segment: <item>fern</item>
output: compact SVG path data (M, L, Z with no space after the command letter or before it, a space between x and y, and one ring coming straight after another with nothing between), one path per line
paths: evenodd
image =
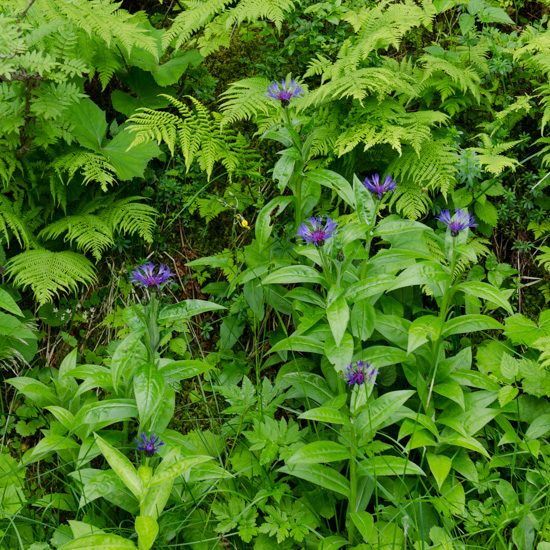
M52 166L62 180L65 172L68 176L67 184L77 173L81 173L83 177L83 184L86 185L91 182L95 182L99 183L103 191L107 191L108 187L114 185L116 181L116 172L114 166L101 155L83 150L77 150L59 157L53 161Z
M545 246L541 246L536 249L540 252L537 256L535 261L546 270L550 272L550 247Z
M418 188L423 188L441 191L445 197L454 188L456 180L454 175L457 171L458 156L457 151L442 141L429 141L424 143L418 154L412 146L405 147L402 155L394 160L387 168L387 172L409 183L406 187L411 188L413 184ZM405 212L413 208L413 204L406 205L407 198L403 198L401 203L405 208L401 211ZM421 195L418 191L416 202L419 206L427 202L420 200ZM426 210L417 210L416 217Z
M45 227L38 235L39 238L54 239L66 232L67 234L65 240L72 244L75 240L78 249L87 252L91 252L97 261L99 261L104 251L114 244L113 236L111 227L98 216L80 213L66 217Z
M419 59L419 63L424 67L424 77L421 86L424 82L424 88L426 85L426 81L433 82L431 79L432 75L437 75L437 80L441 80L441 75L446 75L455 83L456 83L463 92L469 92L479 102L481 95L481 90L479 86L480 78L472 67L461 67L448 60L430 55L424 55Z
M177 142L182 152L187 170L191 167L193 161L197 159L201 168L210 178L216 162L221 162L227 170L231 179L233 173L239 170L245 158L242 138L236 148L235 136L233 131L226 129L222 131L223 117L218 113L208 111L199 101L192 97L185 96L192 104L193 108L170 96L164 96L178 109L180 116L164 112L141 108L130 119L131 124L130 131L137 134L131 146L153 140L165 142L173 153Z
M119 233L125 233L131 235L137 234L149 243L153 243L153 234L157 212L153 207L140 203L144 198L135 196L117 200L113 197L109 198L100 205L101 209L100 215L102 220L109 225L114 232Z
M279 31L286 15L294 9L295 0L240 0L235 7L229 8L230 0L188 0L183 2L188 8L174 19L171 27L163 38L163 47L166 48L170 45L179 48L190 39L194 32L203 29L203 34L196 39L200 52L205 55L214 51L219 47L228 44L233 28L247 21L252 22L262 19L267 19L274 22Z
M0 195L0 234L3 234L4 239L9 246L10 236L15 237L21 247L29 247L34 242L34 238L21 213L6 196Z
M266 94L270 83L268 79L261 77L255 77L231 83L228 89L221 96L223 102L220 107L223 114L222 127L235 122L243 120L250 120L262 114L267 115L275 110L273 105L273 101L269 99Z
M53 252L43 249L25 251L10 259L6 266L6 272L12 278L17 286L24 288L30 287L40 304L50 302L55 296L59 296L60 292L77 292L79 283L89 284L97 280L92 263L83 256L73 252Z
M477 137L481 137L483 147L472 148L472 150L478 153L478 163L486 168L484 169L494 175L498 175L506 168L511 168L513 171L518 163L517 160L500 154L512 148L524 140L518 140L494 145L488 135L484 134L481 134Z
M156 215L155 209L147 205L140 203L141 197L132 197L116 200L114 196L97 199L89 203L74 214L63 218L47 226L37 236L44 239L56 239L62 234L66 233L65 241L76 244L78 250L89 252L99 261L106 250L114 244L114 233L130 234L137 234L148 242L152 242L153 236L154 222Z

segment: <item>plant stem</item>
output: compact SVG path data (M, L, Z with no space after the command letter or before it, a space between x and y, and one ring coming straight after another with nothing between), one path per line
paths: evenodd
M348 515L349 526L348 529L348 539L351 545L353 544L354 538L354 525L349 514L356 512L357 504L357 483L356 460L356 453L357 441L355 429L355 425L353 423L351 431L351 441L350 450L351 454L350 465L350 497Z

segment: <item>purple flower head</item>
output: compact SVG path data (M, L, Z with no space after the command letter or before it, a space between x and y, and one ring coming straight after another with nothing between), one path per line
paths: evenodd
M366 382L377 384L372 378L379 373L373 365L372 368L370 362L364 362L360 360L349 365L346 369L346 372L340 377L346 380L349 386L352 386L356 384L361 386Z
M300 85L293 79L287 78L285 82L284 78L281 83L274 81L268 88L267 96L273 99L280 100L283 106L287 106L293 97L301 96L304 92Z
M303 239L304 244L309 243L314 244L316 247L323 246L325 242L336 234L336 229L338 224L328 216L323 227L323 216L320 217L310 217L308 221L302 223L298 229L296 236Z
M455 216L451 217L449 210L442 210L436 219L448 226L451 231L451 236L456 237L459 233L459 232L467 228L477 227L474 217L466 210L464 211L457 207Z
M160 440L160 437L156 437L156 434L152 434L148 440L147 435L143 432L141 435L141 441L136 438L135 440L137 444L137 450L146 452L148 457L154 456L152 455L157 452L159 447L165 444L164 442Z
M143 264L137 267L135 271L132 272L131 281L139 286L146 288L154 286L158 288L167 281L169 277L175 276L165 264L161 264L158 268L158 273L154 271L156 267L153 263L149 262L148 264Z
M386 176L384 183L380 183L380 177L378 174L374 174L371 178L372 179L366 178L363 183L366 188L372 193L378 194L378 199L381 200L384 193L391 191L395 191L397 186L395 180L393 180L391 176Z

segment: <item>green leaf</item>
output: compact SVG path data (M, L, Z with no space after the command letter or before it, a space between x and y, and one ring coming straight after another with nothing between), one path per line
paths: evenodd
M462 386L455 381L446 379L444 382L440 383L434 385L433 390L436 393L452 400L459 404L464 411L465 409L465 404L464 393L462 389Z
M366 405L366 409L361 412L357 418L356 423L356 431L361 435L376 431L387 420L411 397L415 394L415 390L398 390L400 391L389 392L374 400L373 402Z
M349 543L349 541L339 536L330 536L321 540L318 547L318 550L338 550Z
M342 340L346 331L350 316L349 306L341 293L336 299L329 304L326 311L327 313L327 318L337 347L340 347Z
M436 455L432 453L427 453L426 456L430 469L436 480L438 487L440 490L451 469L452 464L452 460L448 457L443 455Z
M361 222L370 226L374 220L376 209L376 205L372 195L360 181L355 174L353 180L354 193L357 213Z
M418 466L412 462L404 458L386 455L376 456L367 460L361 461L360 466L361 470L374 476L391 476L395 475L399 476L406 475L425 475L424 471Z
M197 50L193 49L185 52L180 52L165 63L156 67L151 73L158 85L163 87L170 86L178 82L190 64L196 68L204 58Z
M335 396L328 386L324 378L316 374L299 372L301 373L291 373L287 374L282 377L285 382L289 382L294 388L293 392L287 395L288 398L304 397L306 396L310 399L322 404L334 398Z
M116 473L132 493L139 502L142 498L143 484L136 470L130 461L123 454L108 443L98 435L94 434L95 440L110 466Z
M513 386L507 385L508 386L503 386L499 392L498 400L501 407L505 407L509 403L513 401L517 397L519 390Z
M171 362L161 367L160 371L164 377L177 380L188 379L201 374L213 368L213 365L197 360L183 360L181 361Z
M502 329L503 327L499 322L491 317L484 315L475 315L463 315L449 320L445 322L444 328L442 336L445 338L455 334L462 334L484 330L497 329Z
M351 425L350 419L343 413L335 409L327 407L319 407L317 408L308 410L299 416L300 419L306 419L335 424Z
M255 234L260 248L264 247L272 232L271 218L277 209L277 215L280 215L293 200L293 197L276 197L263 207L256 219L255 228Z
M426 315L417 318L413 321L409 329L407 354L410 353L428 341L434 342L440 337L443 325L443 318L430 315Z
M117 175L121 180L126 181L136 177L143 177L145 169L151 159L159 156L161 151L155 142L151 141L134 146L130 150L130 146L136 137L130 132L125 124L113 139L100 148L100 152L107 157L116 170Z
M59 548L59 550L125 550L129 549L134 550L137 548L132 541L123 538L117 535L95 534L91 534L73 540L68 542Z
M49 435L40 440L40 442L32 449L31 460L33 462L42 459L47 454L51 452L72 449L79 449L79 444L70 437L58 435Z
M274 284L314 283L324 284L325 280L321 273L312 267L308 266L288 266L279 269L266 276L262 281L263 285Z
M345 333L339 346L337 346L334 336L330 335L326 340L324 348L324 352L331 363L339 370L343 371L346 365L348 365L351 361L353 353L354 345L353 337L349 333Z
M110 424L123 420L129 420L138 416L138 409L134 399L118 399L92 403L85 405L80 409L75 417L75 425L78 426L85 424L94 425L100 423L107 422Z
M330 170L322 169L317 169L305 173L305 178L324 186L334 190L347 204L353 208L355 208L355 199L352 187L348 181L344 177L337 173Z
M77 103L72 105L68 113L68 117L73 126L73 133L79 144L96 152L100 152L103 139L107 131L107 125L105 112L100 109L91 99L82 99Z
M150 483L150 487L154 487L172 481L194 466L211 460L214 458L206 455L197 455L184 458L178 461L159 472L155 473Z
M269 350L269 353L280 351L304 352L313 353L324 355L325 351L324 343L317 338L306 336L296 335L294 334L289 337L280 341Z
M159 525L153 516L137 516L135 523L135 529L138 535L139 545L140 550L150 550L159 532Z
M468 295L477 297L478 298L486 300L501 307L511 314L514 312L506 297L502 293L501 291L489 284L475 281L467 281L459 284L456 288Z
M6 382L10 384L41 408L48 405L59 405L59 399L49 387L33 378L27 377L17 377L6 380Z
M338 493L348 498L350 497L350 485L348 480L341 474L337 472L330 467L318 464L297 464L286 466L279 468L279 472L295 476L320 486L324 488Z
M504 333L513 343L525 345L531 347L538 339L546 336L550 336L550 311L546 310L541 314L537 323L527 318L521 314L515 314L509 317L505 321L505 328Z
M277 187L281 193L285 190L294 172L296 160L293 156L281 152L281 158L278 160L273 169L272 178L278 182Z
M182 302L164 307L160 312L158 318L159 323L164 324L171 322L181 321L190 319L193 316L212 311L227 309L226 307L213 302L202 300L186 300Z
M350 317L352 335L364 341L368 340L372 334L374 330L376 319L376 310L366 299L356 300L353 306Z
M140 426L145 427L152 414L157 409L163 397L165 384L163 373L159 372L154 363L145 363L135 371L133 387L139 414Z
M344 296L352 302L370 297L383 292L392 287L396 280L395 275L386 274L382 274L374 277L369 277L351 285L344 293Z
M440 444L454 445L479 452L489 459L490 455L479 441L472 437L458 434L453 434L440 440Z
M24 316L21 310L15 301L8 292L0 288L0 308L4 309L10 313L15 314L13 315Z
M373 531L374 527L374 520L372 515L364 511L360 512L353 512L353 510L350 514L351 519L355 526L362 536L365 542L367 542Z
M416 285L429 285L449 280L451 276L443 267L443 266L435 262L430 262L426 261L417 263L405 269L397 278L391 288L391 290Z
M74 421L75 420L74 416L71 412L64 408L59 406L50 406L44 408L51 412L55 417L67 430L71 431L76 427Z
M119 384L123 377L128 380L130 372L134 370L138 362L146 360L145 349L141 339L145 330L141 328L130 333L125 339L120 342L115 351L112 358L110 367L114 392L117 393Z
M351 452L339 443L328 441L317 441L312 443L307 444L299 449L294 455L287 460L287 464L302 463L313 464L340 461L351 458Z

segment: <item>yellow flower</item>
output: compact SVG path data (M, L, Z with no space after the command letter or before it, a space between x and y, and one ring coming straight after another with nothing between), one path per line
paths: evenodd
M241 224L244 227L248 227L248 221L244 219L242 219Z

